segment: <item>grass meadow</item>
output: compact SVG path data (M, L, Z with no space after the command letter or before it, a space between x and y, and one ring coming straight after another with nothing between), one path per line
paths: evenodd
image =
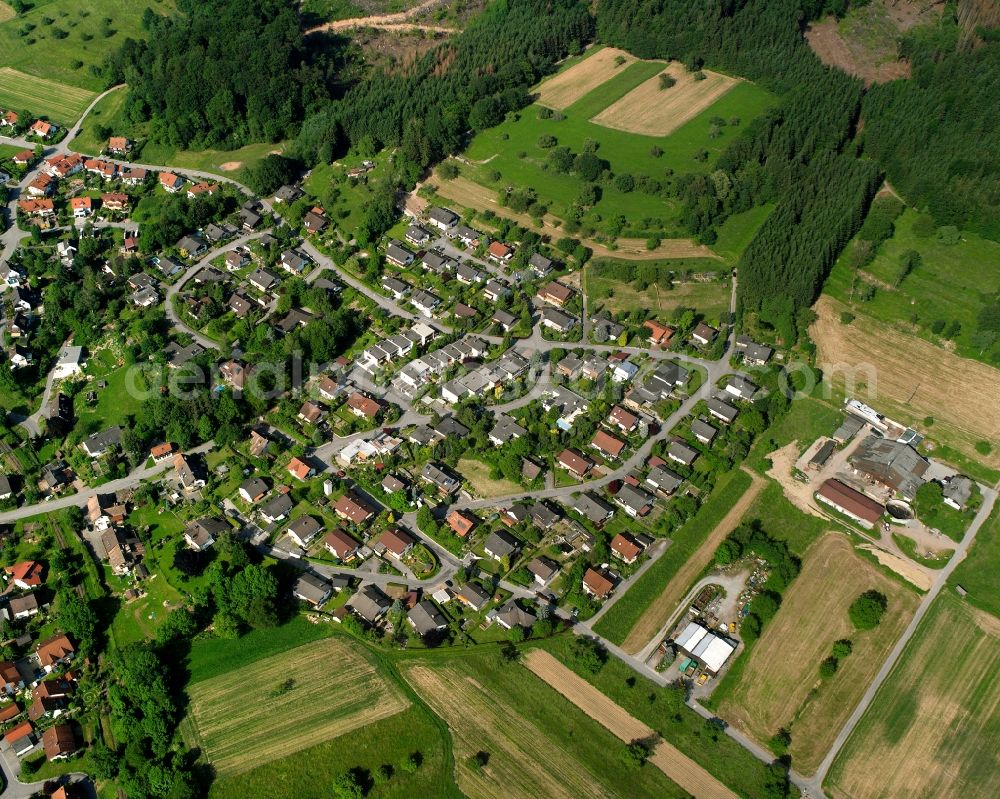
M824 787L831 799L879 799L883 797L908 796L917 799L990 799L1000 794L1000 755L995 744L1000 730L1000 619L971 607L949 591L939 596L834 763Z

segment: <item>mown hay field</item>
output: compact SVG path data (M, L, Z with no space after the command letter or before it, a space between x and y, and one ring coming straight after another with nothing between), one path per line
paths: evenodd
M220 776L235 775L401 712L410 704L401 691L381 678L375 667L348 642L332 638L308 644L188 686L192 723L205 754Z
M592 121L602 126L648 136L667 136L711 106L739 83L737 79L715 72L703 70L704 79L698 80L678 62L672 62L661 72L650 78L593 117ZM661 88L660 74L666 74L674 80L676 84L668 88Z
M0 107L28 111L33 115L46 116L59 123L68 127L75 123L95 95L91 91L26 74L9 67L0 67Z
M834 764L824 789L832 799L992 799L1000 794L1000 751L995 744L1000 737L1000 619L967 605L951 592L940 595Z
M876 566L855 553L848 537L831 532L814 543L805 553L802 570L786 592L780 609L751 650L737 682L719 708L721 716L765 744L781 728L789 728L792 738L790 751L797 770L807 774L814 772L834 739L915 612L918 594L880 572ZM862 592L875 588L888 598L888 612L878 627L870 631L856 632L848 617L848 607ZM819 679L818 665L831 654L833 643L841 639L851 639L854 651L840 662L835 676L824 682Z
M567 68L544 80L537 88L538 102L546 107L563 110L635 62L636 58L627 52L611 47L602 47L594 50Z

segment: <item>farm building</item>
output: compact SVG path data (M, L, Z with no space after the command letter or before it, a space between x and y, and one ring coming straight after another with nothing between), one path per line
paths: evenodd
M819 470L825 465L833 453L835 448L835 443L832 439L828 439L823 443L809 461L808 468L814 470Z
M923 476L929 467L929 461L922 456L910 445L899 441L892 441L876 436L868 436L849 459L855 470L864 475L878 485L890 488L909 500L914 498L918 488L924 483Z
M697 622L690 622L675 640L677 648L696 661L708 672L714 675L718 673L736 649L736 645L730 641L712 632Z
M825 481L816 494L817 499L853 519L867 529L871 529L885 511L883 506L869 497L855 490L838 480L831 479Z

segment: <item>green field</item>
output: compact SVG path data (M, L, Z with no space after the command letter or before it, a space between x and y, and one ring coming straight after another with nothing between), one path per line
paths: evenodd
M585 181L574 174L561 174L545 167L550 149L538 147L539 136L550 135L575 154L583 152L585 140L598 142L597 156L608 161L613 172L662 179L669 169L678 172L709 172L717 156L749 121L775 102L773 95L749 82L740 82L707 109L667 137L646 136L613 130L588 121L593 115L663 68L662 63L636 62L566 108L560 120L557 114L545 119L540 105L532 105L508 117L505 122L474 137L465 154L471 163L461 165L462 174L497 193L508 186L535 189L540 200L555 216L565 220ZM671 237L683 235L676 220L676 203L638 191L622 192L612 185L602 185L602 198L580 219L585 229L605 230L619 214L626 218L624 235L644 236L655 231ZM717 117L727 120L740 118L740 126L723 126L718 138L709 138L710 119ZM709 153L705 161L694 159L700 150ZM664 151L658 157L651 152L654 146Z
M29 116L43 116L68 128L77 121L95 94L88 90L23 73L8 67L0 67L0 108L28 111Z
M1000 618L1000 592L997 585L997 576L1000 571L1000 504L998 502L989 518L980 528L966 557L956 568L949 580L949 586L961 586L969 592L965 601Z
M736 262L755 234L774 208L774 204L766 204L729 217L720 225L717 232L719 238L712 246L713 250L731 264Z
M613 278L596 276L589 264L585 272L585 288L591 308L601 307L612 312L639 310L648 310L658 314L668 314L678 307L688 307L693 308L710 320L716 320L729 309L731 290L729 280L705 282L688 281L678 282L668 289L666 281L641 288L635 283L623 283ZM684 262L664 262L663 267L664 272L670 269L690 268L698 271L702 266L715 272L718 262L701 259L692 259Z
M143 36L141 21L145 9L149 7L159 14L166 14L174 8L172 0L87 0L86 4L70 0L31 0L28 12L0 23L0 66L9 66L23 72L96 92L104 87L103 80L91 72L91 67L101 67L106 56L117 49L128 38L138 39Z
M392 776L385 784L373 785L365 795L366 799L401 799L451 795L442 790L443 755L440 731L422 710L412 707L400 713L365 726L350 733L347 739L334 739L300 751L294 756L271 762L240 774L220 779L213 783L208 795L209 799L326 799L331 795L328 788L333 778L346 771L357 770L369 781L383 764L392 767ZM423 758L420 766L414 774L405 773L398 765L416 751Z
M752 480L743 470L734 470L720 478L710 497L694 517L686 523L674 534L671 546L666 551L627 591L594 626L594 631L616 644L621 644L646 610L659 596L674 574L695 551L736 502L748 490Z
M961 331L954 338L955 351L960 355L996 365L1000 356L1000 340L986 346L975 338L978 314L984 305L1000 293L1000 244L966 232L961 232L961 242L951 245L944 243L934 234L923 239L914 233L914 224L920 216L912 209L907 209L896 221L894 235L880 247L874 261L863 270L876 282L874 298L865 302L860 302L858 288L865 286L861 280L857 281L853 297L854 274L849 265L850 246L836 263L824 288L825 292L850 305L858 312L895 325L905 332L914 333L939 345L945 340L930 329L936 320L961 323ZM909 249L920 253L922 262L895 288L900 256Z
M991 799L1000 793L1000 758L995 744L1000 732L1000 620L967 606L951 592L940 595L833 765L824 787L832 799L878 799L906 795L915 799Z
M120 112L127 95L127 87L121 87L111 92L104 97L93 107L77 135L70 144L70 149L76 152L90 154L96 154L101 152L107 144L107 140L96 136L97 127L108 127L119 136L119 128L123 130L128 126L122 120Z

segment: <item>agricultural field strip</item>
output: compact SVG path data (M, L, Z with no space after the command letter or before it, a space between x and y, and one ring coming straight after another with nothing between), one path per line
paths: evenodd
M655 733L652 729L632 716L589 683L565 666L549 653L542 650L533 650L523 658L526 667L589 716L625 742L650 738ZM737 799L738 796L700 766L670 744L662 741L657 744L649 760L682 788L700 799Z
M738 524L748 509L767 484L765 479L756 474L751 474L752 482L749 488L730 509L697 550L680 568L660 594L637 621L622 645L625 651L634 654L646 646L668 620L696 578L712 561L715 551L725 538Z
M666 73L675 79L675 85L667 89L661 89L659 74L650 78L591 118L592 122L614 129L649 136L667 136L709 107L740 82L736 79L716 72L704 71L705 79L698 82L680 63L672 62L661 74Z
M460 788L473 799L532 799L542 795L548 799L605 798L609 794L580 761L536 725L523 718L516 708L457 669L413 666L404 675L436 712L445 719L454 736ZM463 764L467 757L482 749L491 753L487 774L477 774Z
M805 555L803 568L786 593L780 610L753 648L732 694L721 704L720 715L753 735L759 741L766 741L783 726L792 729L792 755L798 769L807 774L814 770L914 613L918 600L917 595L884 575L854 552L849 539L838 533L828 533L812 545ZM874 588L889 597L890 609L882 623L876 630L860 633L852 629L846 610L859 593ZM843 638L853 640L854 652L841 662L837 674L813 694L818 681L817 667L829 655L834 641Z
M193 685L189 690L194 722L209 759L220 774L237 773L292 753L404 710L409 705L399 690L379 678L373 666L339 642L327 640L314 643ZM261 707L275 707L262 724ZM286 694L279 691L285 680L294 680ZM336 673L328 669L332 659L337 663Z
M957 356L920 338L900 332L885 324L870 318L858 318L850 325L842 324L838 315L848 307L824 294L816 304L818 319L811 328L811 336L818 346L820 364L835 379L843 382L845 374L876 398L880 408L891 415L898 410L915 420L933 415L937 426L949 425L975 440L1000 441L1000 404L986 399L1000 396L1000 371L984 364ZM975 391L955 392L954 386L975 386ZM970 456L993 463L968 447Z
M956 597L943 594L898 664L834 765L829 778L829 793L836 799L878 799L891 796L933 797L939 799L992 799L1000 793L1000 770L997 766L996 736L1000 728L1000 619L962 604Z
M566 108L637 60L634 56L616 48L604 47L591 54L564 70L541 82L536 88L539 103L554 109L561 110ZM615 63L616 58L624 59L620 65Z
M16 109L25 109L35 114L52 116L56 122L67 124L74 122L95 96L94 92L23 73L9 67L0 67L0 107L8 107Z

